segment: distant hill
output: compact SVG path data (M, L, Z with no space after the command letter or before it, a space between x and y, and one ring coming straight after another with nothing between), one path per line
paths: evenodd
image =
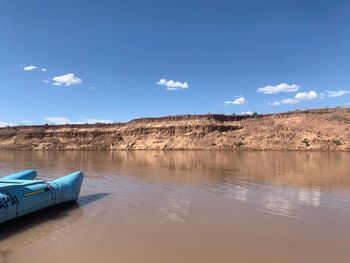
M169 116L165 117L136 119L125 123L105 124L50 125L32 126L20 126L0 128L0 149L7 150L113 150L152 149L187 150L350 150L350 108L337 108L335 109L322 109L298 111L274 114L248 116L244 115L223 115L217 114Z

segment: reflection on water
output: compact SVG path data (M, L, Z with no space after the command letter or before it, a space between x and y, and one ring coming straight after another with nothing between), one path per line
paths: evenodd
M262 207L263 205L263 210L273 213L277 215L292 216L296 214L297 214L297 208L295 203L291 201L292 200L283 196L276 196L270 195L263 199Z
M190 201L186 200L178 200L171 198L169 198L166 203L165 206L160 208L162 216L164 220L168 220L180 222L185 222L186 215L187 216L189 216L189 212L191 204Z
M0 152L0 170L2 174L6 174L29 167L39 168L39 175L52 176L50 177L60 176L62 171L68 171L82 169L92 178L102 179L111 174L119 173L146 178L152 180L168 180L186 183L197 183L209 178L211 182L227 183L231 181L235 182L267 184L276 184L294 186L303 186L308 188L327 187L348 187L350 183L349 173L350 169L350 154L342 152L223 152L213 151L209 152L177 151L168 152L146 151L98 152L72 152Z
M77 222L84 215L84 211L74 202L69 202L71 203L62 204L36 212L31 215L24 216L15 220L1 224L0 235L1 253L2 261L5 261L6 257L17 248L21 246L25 246L54 232L56 235L56 239L60 237L61 230ZM24 233L25 238L22 237Z
M232 198L242 202L245 202L247 198L248 189L245 187L240 185L236 185L228 184L227 185L223 187L227 197L230 198Z
M319 190L315 189L300 189L298 194L300 202L305 204L307 205L318 206L320 205L320 201L321 193Z
M31 168L37 169L40 178L50 180L75 170L83 170L86 176L78 203L47 209L0 226L0 262L22 262L30 255L31 259L42 261L54 258L59 262L67 261L73 255L76 262L96 262L96 252L100 262L231 262L235 260L243 262L350 262L350 232L348 225L350 218L350 154L343 152L259 152L139 151L103 152L73 152L0 152L0 175ZM80 248L76 252L72 247Z

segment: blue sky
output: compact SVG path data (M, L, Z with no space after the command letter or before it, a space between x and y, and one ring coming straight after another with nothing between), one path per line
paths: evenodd
M204 1L185 0L113 1L106 0L94 1L63 0L57 1L38 1L0 0L0 125L109 121L125 121L139 117L179 114L256 112L265 113L307 108L345 106L350 102L350 1L282 1L248 1Z

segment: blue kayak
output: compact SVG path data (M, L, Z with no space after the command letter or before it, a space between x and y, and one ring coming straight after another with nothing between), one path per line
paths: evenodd
M79 195L84 175L79 171L62 177L53 181L48 182L41 180L32 180L37 176L36 172L32 170L28 170L0 178L0 223L4 222L17 217L57 204L76 200Z

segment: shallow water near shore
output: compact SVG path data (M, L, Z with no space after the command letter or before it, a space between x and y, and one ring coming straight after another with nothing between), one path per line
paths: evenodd
M0 152L0 176L21 170L35 168L38 172L38 178L50 180L76 170L82 170L85 174L81 195L77 202L47 209L0 226L0 262L140 262L350 262L350 152L248 152L153 151L120 151L116 152Z

